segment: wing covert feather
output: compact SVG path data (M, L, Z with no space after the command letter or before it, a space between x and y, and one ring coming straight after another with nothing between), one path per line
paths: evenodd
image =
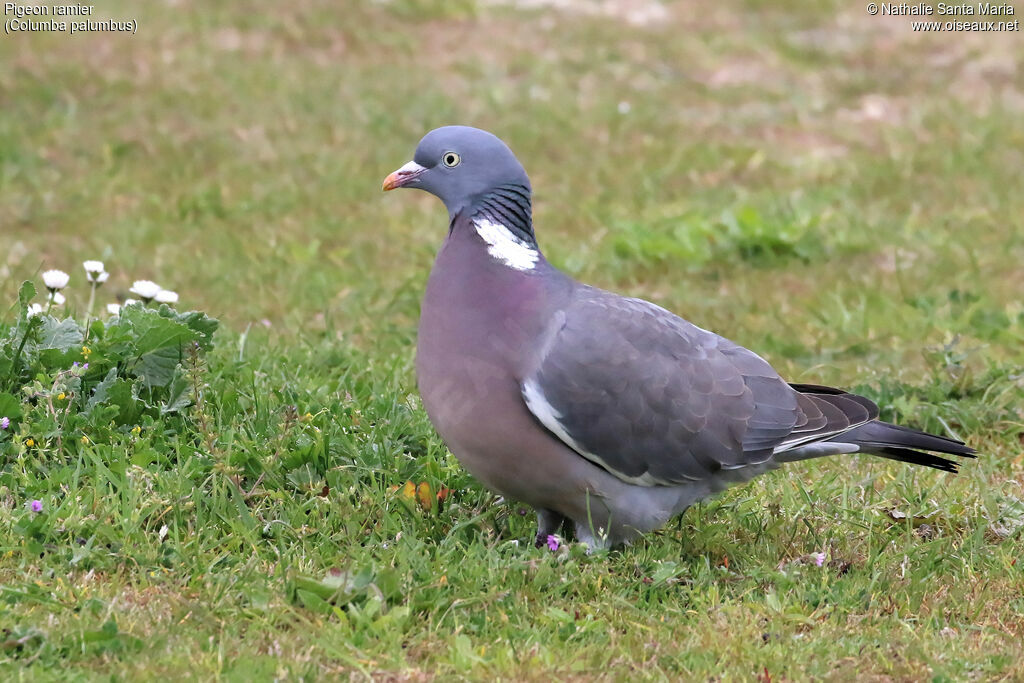
M522 383L525 402L541 423L575 450L622 479L644 485L665 485L705 479L722 469L734 469L765 462L796 427L827 422L820 411L808 415L799 407L798 394L759 356L646 301L621 297L584 285L577 290L542 351L537 369Z

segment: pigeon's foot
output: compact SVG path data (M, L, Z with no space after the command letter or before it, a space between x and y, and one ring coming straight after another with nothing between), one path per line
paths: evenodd
M557 534L562 526L566 522L566 518L561 514L551 510L539 508L537 509L538 529L535 539L535 546L539 548L546 544L548 536Z

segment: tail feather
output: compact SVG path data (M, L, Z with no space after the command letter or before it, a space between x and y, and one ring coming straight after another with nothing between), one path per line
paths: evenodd
M947 437L933 434L907 427L878 421L877 425L884 426L883 437L887 442L911 447L969 457L975 457L975 450L967 446L961 441ZM895 437L896 441L892 441Z
M907 463L929 467L956 474L959 470L959 463L933 454L899 447L882 447L875 450L865 451L873 455Z
M826 419L827 424L814 430L777 448L774 458L779 462L789 462L832 455L852 453L866 453L881 457L955 473L959 467L958 462L933 454L939 453L963 457L976 458L976 451L958 440L876 420L879 408L869 399L834 388L809 384L790 384L794 389L813 403L815 407L828 418L833 412L840 412L847 424L861 422L854 427L835 433L841 419L835 418ZM826 432L820 437L816 441L814 431ZM829 435L828 429L830 425L834 428Z
M834 440L857 445L860 452L903 462L930 467L950 472L957 472L959 466L957 462L923 451L929 451L963 457L976 458L976 452L962 442L954 439L876 420L862 425L834 438Z
M872 421L830 438L810 443L776 454L775 459L779 462L790 462L839 454L864 453L902 462L929 467L952 473L958 472L959 464L955 461L935 455L929 451L962 457L977 458L975 450L957 440L879 421Z

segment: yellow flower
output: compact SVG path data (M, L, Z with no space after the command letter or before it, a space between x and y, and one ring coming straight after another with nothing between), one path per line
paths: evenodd
M58 400L63 400L66 398L66 394L64 392L60 392L57 397Z
M84 444L89 444L90 442L88 436L84 435L81 438L81 443Z
M26 446L31 448L35 446L35 442L33 438L28 438L25 443Z
M141 432L141 428L138 424L132 428L131 432L136 435L140 434Z
M83 356L87 359L89 355L90 355L92 351L87 346L83 346L81 350Z

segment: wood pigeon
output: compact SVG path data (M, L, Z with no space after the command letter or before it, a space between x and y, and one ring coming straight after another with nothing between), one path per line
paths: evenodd
M956 473L957 463L922 450L971 457L975 452L960 441L878 421L878 407L869 399L826 386L786 383L762 357L645 300L621 296L577 282L551 265L540 251L533 231L530 179L512 152L497 136L472 127L450 126L431 131L420 141L412 160L385 178L383 191L410 186L439 196L449 211L449 229L432 269L421 308L416 365L419 389L429 418L454 455L477 478L497 493L532 504L538 515L538 545L570 522L578 539L593 548L622 544L661 526L694 503L788 462L832 455L864 453Z

